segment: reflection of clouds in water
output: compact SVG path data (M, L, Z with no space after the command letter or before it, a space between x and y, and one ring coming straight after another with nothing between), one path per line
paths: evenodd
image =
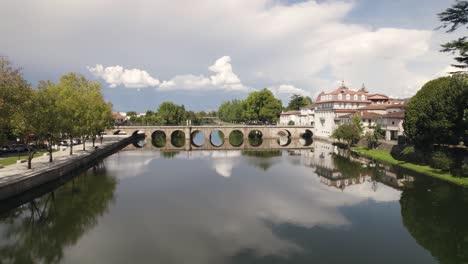
M119 152L115 154L110 158L104 160L106 168L110 173L111 175L115 175L117 178L122 179L134 177L141 175L149 169L149 165L152 161L161 157L161 152L157 151L127 151L125 152ZM120 161L122 157L126 161Z
M379 184L376 192L372 191L372 182L347 187L344 191L321 184L319 178L310 167L296 166L287 161L290 157L284 156L274 169L267 172L256 169L247 163L254 157L242 156L240 151L199 151L176 156L174 160L159 160L151 162L156 156L155 152L128 152L108 159L107 167L124 175L140 168L140 172L144 175L165 165L174 170L165 178L152 177L150 182L142 181L127 188L138 188L126 190L135 196L120 195L116 207L100 224L97 235L91 235L82 240L78 246L78 250L107 252L112 262L125 263L130 260L119 259L110 252L125 252L125 256L136 257L142 246L147 254L154 254L154 259L164 263L225 263L227 259L245 249L252 249L257 255L286 255L292 251L301 250L293 241L284 240L273 231L271 225L288 223L309 228L320 226L327 228L351 227L352 223L344 216L340 208L356 205L369 199L382 202L398 200L399 191ZM234 167L238 167L242 173L237 174L228 181L206 176L213 168L220 176L227 177L232 175ZM197 169L183 165L185 159L197 161ZM72 254L85 263L85 251ZM135 224L135 217L140 228L126 228ZM120 239L126 237L127 241Z
M235 165L239 160L237 158L241 157L241 151L196 151L192 152L191 151L189 156L185 156L181 155L179 159L191 159L189 160L199 159L210 160L212 166L216 173L223 177L228 178L232 175L232 170Z

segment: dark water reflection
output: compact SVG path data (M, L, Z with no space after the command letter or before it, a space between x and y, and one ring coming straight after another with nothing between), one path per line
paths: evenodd
M468 244L468 194L466 190L426 178L416 177L374 164L364 164L341 157L333 146L319 142L313 142L313 150L253 152L228 151L168 152L136 151L120 152L105 160L101 169L87 172L53 192L2 215L0 226L0 262L33 263L314 263L466 263Z

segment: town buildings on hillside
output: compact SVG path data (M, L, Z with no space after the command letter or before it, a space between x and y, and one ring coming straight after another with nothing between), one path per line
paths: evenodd
M364 86L359 91L351 90L343 84L339 88L329 92L323 92L318 95L314 104L305 107L299 111L295 111L283 112L280 117L280 124L285 125L309 125L313 127L315 137L329 138L338 125L343 123L350 122L354 115L359 115L366 131L371 129L379 123L386 132L385 140L397 140L398 136L403 135L403 122L406 105L403 101L391 99L387 96L382 94L370 94Z

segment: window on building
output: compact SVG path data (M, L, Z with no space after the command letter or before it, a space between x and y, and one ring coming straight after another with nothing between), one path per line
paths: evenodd
M346 96L346 100L350 100L350 95L348 93Z
M356 100L358 100L358 96L356 95L354 95L354 100L358 101Z
M392 121L392 125L396 124L394 123L396 122Z
M366 100L364 99L366 99L364 95L361 95L361 100L364 101Z
M338 100L342 100L342 95L340 93L338 96Z

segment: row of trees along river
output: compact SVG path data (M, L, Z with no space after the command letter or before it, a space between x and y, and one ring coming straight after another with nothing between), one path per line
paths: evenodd
M112 125L112 105L105 102L101 93L101 87L99 83L88 80L79 74L71 73L62 76L57 84L49 81L40 81L36 90L24 79L20 69L14 68L6 58L0 57L0 143L4 143L18 138L28 148L28 168L31 168L31 161L36 151L29 144L45 142L49 156L49 161L53 162L53 145L64 139L70 140L70 155L73 154L73 139L79 139L83 140L83 150L86 146L86 139L92 140L93 146L97 136L104 130Z

